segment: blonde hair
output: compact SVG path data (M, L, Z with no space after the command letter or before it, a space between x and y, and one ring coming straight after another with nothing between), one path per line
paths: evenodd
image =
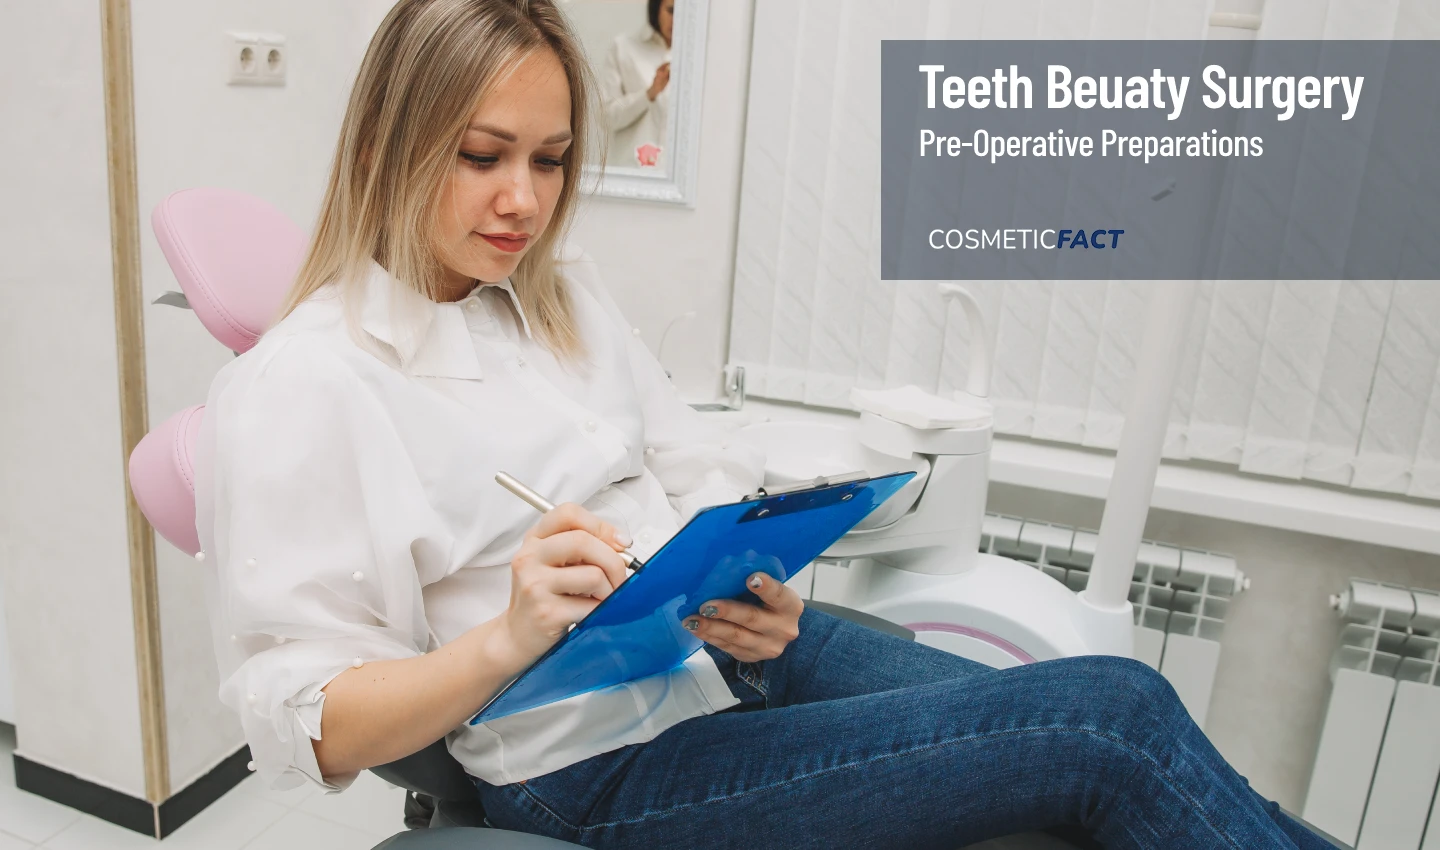
M558 269L557 249L573 217L589 130L589 71L581 46L552 0L400 0L389 12L369 44L348 103L331 172L308 253L276 319L277 323L328 282L354 286L366 278L371 261L376 261L400 281L434 301L442 295L443 270L434 236L441 195L450 183L464 130L477 106L515 67L536 50L549 49L558 57L569 83L573 140L564 157L563 183L552 218L510 277L522 309L548 348L565 359L578 360L586 355ZM354 331L356 310L346 309Z

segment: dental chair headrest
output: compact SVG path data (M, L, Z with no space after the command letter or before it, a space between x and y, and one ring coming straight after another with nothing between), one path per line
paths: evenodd
M300 266L308 242L305 232L276 208L255 197L227 189L199 188L179 191L164 199L152 213L152 226L166 258L196 316L217 340L239 354L251 348L273 319Z
M229 349L240 354L252 348L275 315L300 266L307 243L306 234L279 210L257 198L232 190L203 188L178 191L159 203L151 218L158 242L191 308L208 331ZM200 551L195 519L193 450L204 414L203 404L177 412L144 436L130 455L128 466L130 487L143 514L163 538L189 555Z

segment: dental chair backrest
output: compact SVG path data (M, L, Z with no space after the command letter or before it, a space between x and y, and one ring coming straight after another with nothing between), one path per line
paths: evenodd
M219 189L189 189L170 195L151 215L154 232L188 302L206 329L227 348L239 354L252 348L273 319L302 262L308 240L305 232L272 205L242 193ZM193 451L204 413L203 404L181 410L146 434L129 458L130 485L142 512L164 539L189 555L201 553L196 528ZM472 784L441 740L422 750L372 771L388 782L439 800L434 822L449 826L477 825L484 818Z
M160 246L190 306L206 329L221 343L239 355L254 346L275 315L302 262L308 239L304 231L277 209L256 197L225 189L199 188L178 191L161 202L152 213L152 225ZM141 511L164 539L192 556L200 552L195 522L193 450L204 412L203 404L183 409L149 432L135 447L129 459L130 486Z

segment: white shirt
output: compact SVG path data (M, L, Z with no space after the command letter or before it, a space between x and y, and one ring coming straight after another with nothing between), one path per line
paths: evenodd
M682 401L653 356L622 318L590 259L568 251L563 267L577 323L594 365L588 376L562 366L531 332L508 281L478 288L459 303L437 304L396 281L377 265L360 287L362 340L379 342L367 351L347 331L340 286L325 286L218 374L211 388L197 451L197 528L206 559L210 613L221 672L221 700L238 712L258 770L273 788L294 786L303 775L332 789L345 788L355 776L321 777L311 742L323 736L324 685L357 662L414 657L449 642L507 608L512 557L539 515L492 480L502 468L555 501L579 503L633 536L636 557L648 558L698 509L751 494L761 483L763 455L714 427ZM682 720L736 704L709 656L703 651L669 674L592 693L449 733L449 749L470 774L493 784L506 784L546 773L627 744L645 742ZM406 337L391 315L419 316L419 333Z
M611 45L599 78L605 121L609 133L608 166L639 167L637 148L647 143L662 148L656 166L663 168L667 158L663 152L667 147L670 95L675 83L673 72L669 83L652 103L647 93L661 64L670 61L670 49L661 35L647 24L642 30L618 36Z

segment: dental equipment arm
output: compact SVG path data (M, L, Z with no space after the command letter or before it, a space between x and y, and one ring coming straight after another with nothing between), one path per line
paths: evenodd
M1142 346L1107 496L1091 572L1085 589L1080 595L1081 602L1100 611L1113 611L1127 605L1131 579L1152 497L1163 446L1168 427L1178 369L1183 354L1189 315L1199 283L1192 281L1165 281L1152 283Z
M966 390L970 395L980 399L988 398L991 372L991 355L982 314L978 303L968 290L954 283L943 283L938 286L942 299L948 303L953 302L960 304L966 315L969 326L969 357Z

